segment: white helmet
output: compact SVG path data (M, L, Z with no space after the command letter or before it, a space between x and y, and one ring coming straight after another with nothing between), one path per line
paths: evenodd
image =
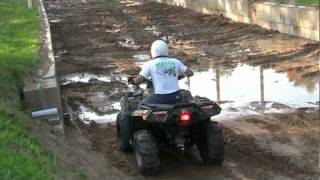
M151 52L152 58L155 58L161 56L168 56L168 47L166 43L162 40L157 40L155 41L154 41L151 47Z

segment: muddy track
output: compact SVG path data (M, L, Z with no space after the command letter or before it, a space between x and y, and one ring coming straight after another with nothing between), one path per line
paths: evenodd
M205 178L216 177L224 179L241 179L245 177L255 179L281 179L285 177L296 179L317 179L319 174L317 167L318 163L317 156L317 147L309 146L312 144L318 144L319 140L319 129L308 129L304 126L320 126L316 118L319 112L309 113L302 115L305 111L301 110L293 113L295 117L302 116L310 120L302 122L300 118L292 121L290 116L280 115L265 117L247 117L240 120L260 126L259 124L263 123L267 125L267 129L275 135L274 139L266 140L266 143L281 142L285 144L292 141L284 138L287 137L308 137L309 141L301 141L302 144L309 147L308 153L305 153L301 156L293 156L289 154L280 154L284 152L272 150L271 146L265 144L261 145L260 139L248 133L239 133L239 129L230 126L225 128L226 150L225 161L223 167L207 167L202 165L195 159L183 157L181 155L170 152L163 152L160 154L162 161L162 174L156 177L160 179L171 179L182 178L190 176L193 179L198 177ZM134 171L133 160L131 154L121 153L117 146L117 141L115 135L115 129L112 124L100 125L92 122L89 126L75 119L75 123L86 137L90 138L91 146L91 150L104 156L104 161L106 161L128 178L140 178L138 174ZM278 123L277 118L284 122L280 125L273 124ZM192 170L192 174L185 173L184 170ZM298 131L292 135L291 129ZM292 126L284 125L290 122ZM281 126L286 126L291 128L287 129ZM287 134L283 137L282 133ZM284 148L290 148L289 146Z
M305 85L309 91L314 90L317 82L315 77L319 77L317 57L319 52L317 43L304 39L292 37L273 31L269 31L256 26L233 22L226 18L214 15L206 15L178 7L174 7L147 0L44 0L50 21L58 74L61 81L61 88L66 107L66 112L71 113L71 120L66 127L66 132L69 145L68 153L74 155L63 160L72 165L81 164L81 168L86 172L91 179L150 179L136 174L133 168L131 155L119 152L116 141L115 130L113 123L101 124L82 120L84 107L102 116L118 112L116 104L125 93L128 88L125 81L127 76L139 72L141 64L149 59L149 47L153 41L160 38L165 40L170 44L172 56L177 57L196 71L207 70L211 67L227 67L232 69L236 67L238 63L244 63L265 68L271 67L277 72L288 72L288 77L297 84ZM237 123L230 121L221 121L225 127L226 147L226 160L222 167L208 167L202 165L194 159L185 158L169 152L161 153L163 173L151 179L210 179L214 178L221 179L317 179L319 172L317 167L318 159L317 150L319 126L316 120L319 116L319 111L315 109L292 109L290 113L253 116L249 117L239 117ZM89 80L73 82L72 78L77 77ZM261 135L259 130L265 134Z
M266 60L278 58L282 59L295 57L307 52L314 50L317 46L316 44L308 44L308 40L296 39L271 31L267 31L256 26L250 26L239 23L235 23L223 17L206 15L196 13L177 7L171 7L150 1L140 1L141 5L129 6L131 2L119 1L77 3L67 4L58 1L55 3L65 8L57 8L53 6L52 10L63 21L56 23L52 23L52 30L54 33L54 38L62 39L65 41L58 43L54 43L56 53L62 50L68 50L60 55L58 59L63 59L63 63L58 63L58 70L60 74L65 74L72 70L76 66L91 66L98 69L95 65L100 65L101 69L116 64L110 64L110 61L132 61L132 56L138 52L144 52L148 51L149 46L152 41L159 38L163 38L168 40L173 48L171 54L176 56L183 60L192 60L198 62L209 60L217 64L244 61L251 59L261 59ZM250 48L250 54L239 53L239 51ZM277 41L278 42L282 41L278 44L263 43ZM65 67L69 67L67 63L70 63L71 68L66 69ZM169 15L162 15L164 11Z

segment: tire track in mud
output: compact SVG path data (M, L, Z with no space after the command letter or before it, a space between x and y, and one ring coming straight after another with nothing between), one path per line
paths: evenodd
M251 167L257 169L252 173L252 169L247 166L238 166L241 170L248 177L255 178L260 175L259 179L270 179L272 174L276 176L277 174L286 177L290 177L294 179L316 179L320 173L314 171L314 169L309 169L306 167L300 167L295 163L291 162L291 157L277 154L271 150L266 149L261 147L257 145L255 137L248 135L243 135L235 134L233 130L226 128L225 130L227 135L226 138L229 142L227 146L226 145L226 150L229 154L226 156L232 160L232 162L240 162L243 164L250 164Z
M223 122L225 129L225 136L228 141L226 147L226 152L231 153L226 156L231 157L233 161L240 161L244 163L249 163L254 167L263 167L263 169L257 170L258 174L267 174L259 171L272 172L296 179L317 179L320 174L318 166L319 162L318 156L319 152L320 128L320 123L318 119L319 115L319 109L307 108L301 108L290 112L290 114L267 114L263 116L251 116L240 118L236 122ZM249 171L242 167L244 172ZM264 179L270 179L267 175ZM249 124L246 126L242 124Z
M272 62L282 61L285 60L289 60L300 56L301 57L302 57L317 50L320 44L314 43L312 44L306 44L301 47L300 47L297 49L292 50L284 52L270 52L256 53L248 54L245 58L244 57L245 61L249 61L249 64L255 65L264 64L270 62L272 59Z
M139 72L138 64L144 61L133 58L133 55L148 54L150 43L156 39L162 38L169 42L172 49L170 53L196 69L207 68L211 66L222 65L234 67L236 62L248 62L256 65L260 65L268 61L276 62L302 58L313 53L319 44L304 39L291 37L272 31L265 30L257 26L235 23L221 16L200 14L189 10L157 3L149 0L126 1L122 0L88 0L84 2L75 0L44 0L51 22L54 49L57 62L58 75L63 79L65 75L88 72L108 76L115 74L125 76ZM290 157L282 156L271 152L258 146L253 136L235 134L232 130L226 128L226 138L228 142L226 148L226 161L223 167L206 167L176 158L174 154L165 158L166 167L165 172L158 179L190 177L197 178L243 179L247 177L255 179L260 177L266 179L282 175L296 179L295 175L306 176L313 173L291 163L282 168L281 164L290 161ZM90 152L86 158L79 157L81 162L95 154L104 157L96 161L106 169L100 168L96 170L98 175L110 174L108 168L112 168L115 174L122 174L121 178L134 179L145 179L135 173L130 164L132 160L131 154L125 155L117 150L114 125L84 124L79 120L79 105L85 105L99 113L99 107L103 106L102 101L96 102L89 98L97 99L96 94L103 94L107 96L112 92L112 88L117 87L119 92L113 99L106 98L106 101L118 101L127 88L124 82L112 81L108 83L102 83L98 81L90 81L90 83L74 83L62 87L62 94L68 100L67 104L73 112L71 125L77 128L77 132L71 131L73 135L69 138L85 137L89 139ZM96 177L92 168L89 170L89 177ZM311 59L307 64L314 67L314 63ZM281 40L281 47L274 42ZM310 59L317 57L315 53ZM60 21L51 21L56 19ZM77 145L81 144L81 140Z

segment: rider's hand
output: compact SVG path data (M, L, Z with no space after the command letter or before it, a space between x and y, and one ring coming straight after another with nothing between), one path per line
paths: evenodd
M180 80L184 78L186 76L182 74L181 74L179 75L178 76L178 80Z
M134 76L130 76L128 79L128 83L130 84L134 84L134 81L135 77Z
M192 70L188 68L184 74L185 76L190 77L194 75L193 71Z

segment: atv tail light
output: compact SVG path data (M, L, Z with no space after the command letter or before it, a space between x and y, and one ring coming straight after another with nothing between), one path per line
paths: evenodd
M182 124L187 124L191 121L192 115L191 117L191 112L185 110L181 112L179 119Z

